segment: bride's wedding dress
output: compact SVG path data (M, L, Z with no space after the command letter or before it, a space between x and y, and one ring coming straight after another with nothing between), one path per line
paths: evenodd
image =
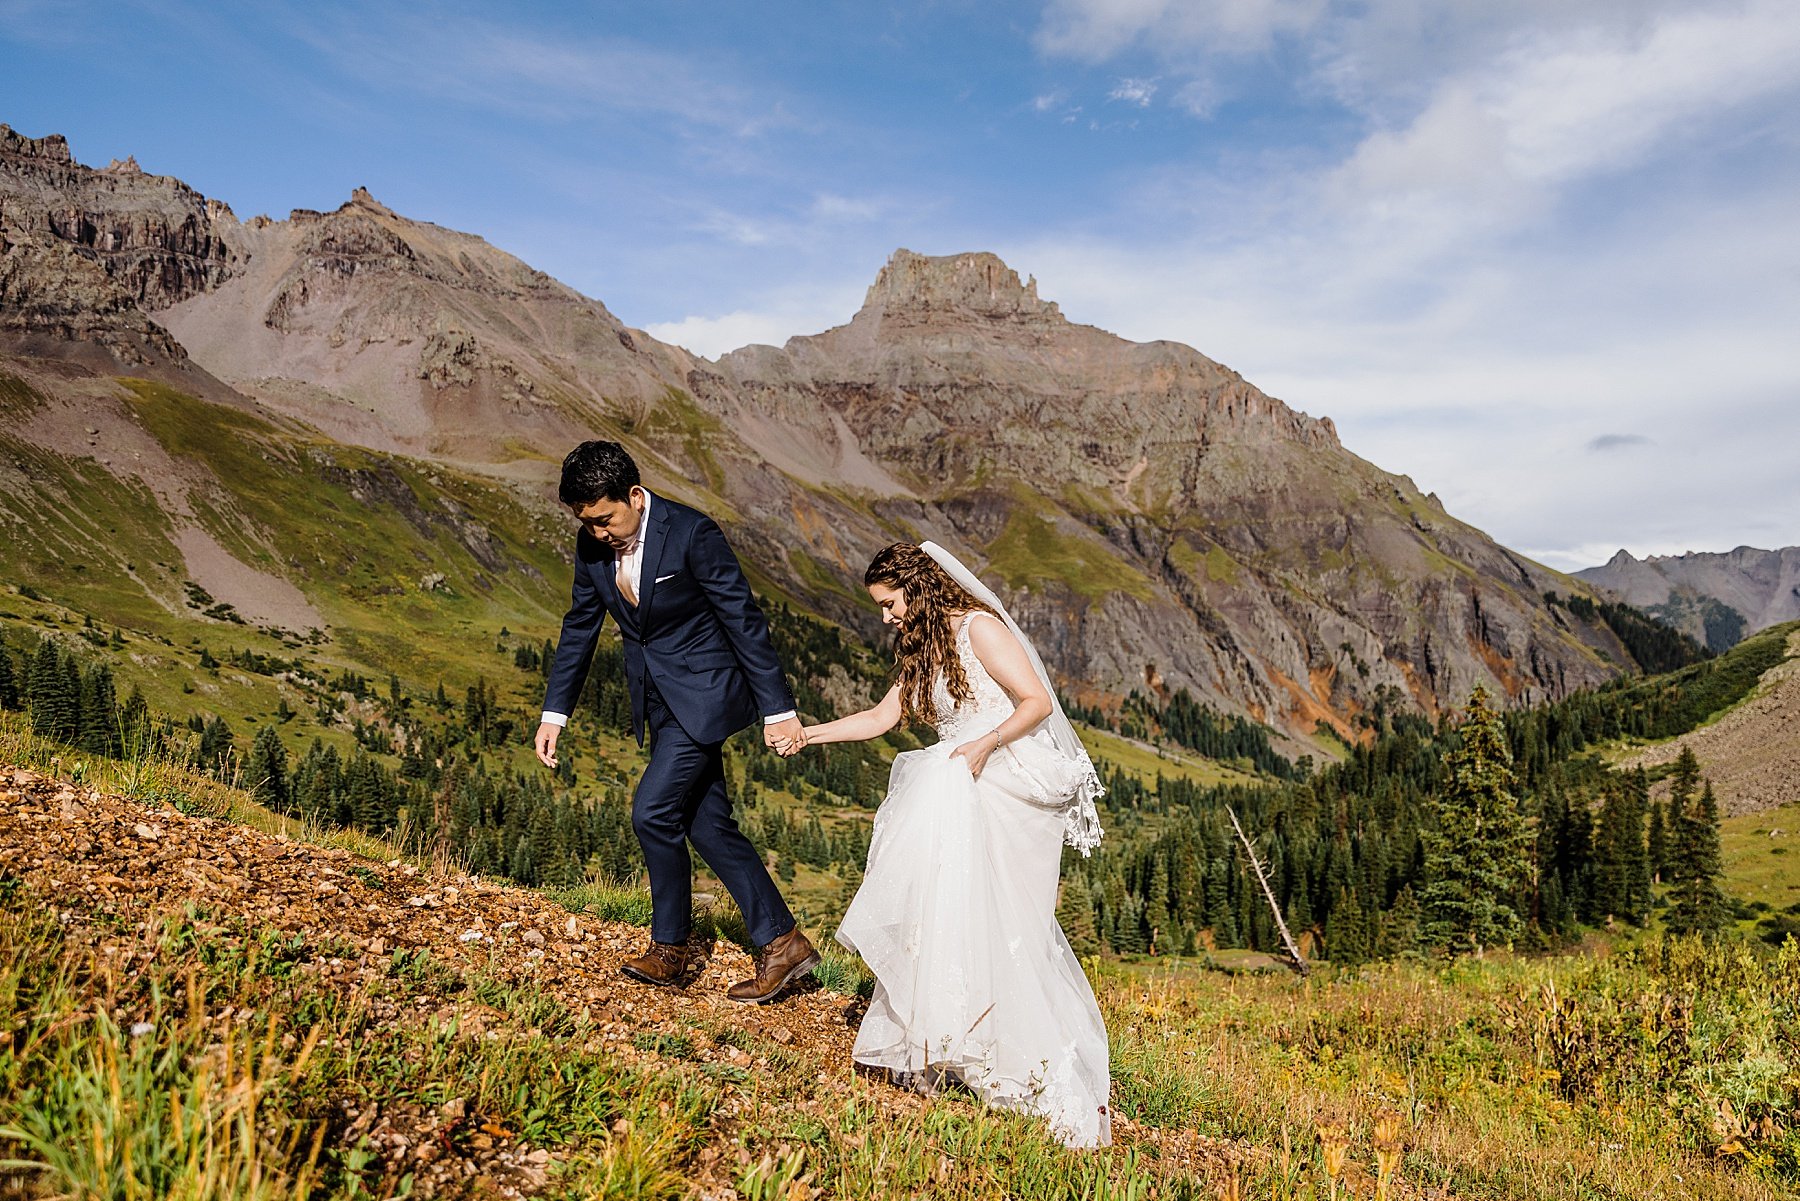
M878 980L852 1054L857 1062L889 1069L904 1082L927 1090L956 1079L985 1101L1045 1117L1060 1140L1074 1147L1110 1143L1108 1040L1091 988L1054 915L1069 799L1092 765L1062 752L1042 727L993 754L978 778L950 750L999 726L1014 710L1013 702L983 667L969 644L970 623L995 618L977 611L964 618L957 631L957 651L972 690L971 700L955 705L941 675L935 685L937 744L896 757L887 797L876 815L867 872L836 936L868 964Z

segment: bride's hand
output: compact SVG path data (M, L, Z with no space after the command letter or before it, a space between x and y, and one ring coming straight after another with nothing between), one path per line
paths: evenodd
M949 757L963 759L970 772L972 777L979 777L992 753L998 749L999 742L997 732L991 732L955 748Z
M775 747L778 754L785 758L790 758L797 754L809 744L811 730L815 727L806 727L801 730L798 736L787 742L779 744Z

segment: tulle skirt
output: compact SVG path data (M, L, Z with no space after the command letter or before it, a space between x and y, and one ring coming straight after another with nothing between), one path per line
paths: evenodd
M1063 828L1061 807L1042 804L1045 778L1060 769L1048 740L1032 736L992 756L977 780L945 743L896 757L887 797L876 816L867 870L836 937L862 957L878 980L852 1054L858 1063L889 1069L903 1083L928 1090L955 1079L989 1103L1043 1116L1068 1146L1095 1146L1110 1143L1108 1041L1092 990L1055 917Z

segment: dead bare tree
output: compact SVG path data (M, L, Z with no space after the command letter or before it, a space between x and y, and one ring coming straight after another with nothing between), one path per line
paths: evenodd
M1309 968L1287 926L1280 906L1277 901L1260 860L1232 808L1227 805L1227 812L1236 833L1245 850L1255 874L1261 886L1290 960L1290 965L1302 976L1308 975Z

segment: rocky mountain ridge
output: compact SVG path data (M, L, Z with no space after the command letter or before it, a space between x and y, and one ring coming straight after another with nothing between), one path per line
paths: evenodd
M711 362L627 327L602 306L475 237L399 216L360 189L337 211L246 221L166 177L79 167L59 139L26 140L6 130L1 158L0 349L27 365L79 361L96 375L147 374L195 391L216 384L224 401L281 422L301 436L457 465L505 482L547 509L556 460L574 440L618 437L638 454L652 485L719 514L763 585L874 640L880 633L856 582L870 553L896 538L936 538L973 562L1004 592L1072 695L1106 705L1133 689L1164 695L1184 686L1205 702L1268 721L1300 747L1321 727L1354 739L1360 714L1398 705L1437 712L1479 683L1515 703L1561 694L1635 666L1613 631L1543 599L1581 586L1497 545L1412 484L1349 453L1329 420L1299 413L1197 351L1174 342L1136 343L1072 322L992 254L893 255L847 324L776 347L748 347Z
M127 362L183 361L186 353L146 315L219 284L231 276L237 258L216 229L235 220L225 204L208 200L176 179L147 175L131 160L94 171L75 162L63 137L27 138L0 124L0 331L17 337L45 336L64 342L95 342Z
M1606 564L1577 571L1575 576L1655 615L1720 651L1744 636L1800 617L1800 546L1766 550L1742 545L1729 552L1695 552L1638 559L1622 548Z

